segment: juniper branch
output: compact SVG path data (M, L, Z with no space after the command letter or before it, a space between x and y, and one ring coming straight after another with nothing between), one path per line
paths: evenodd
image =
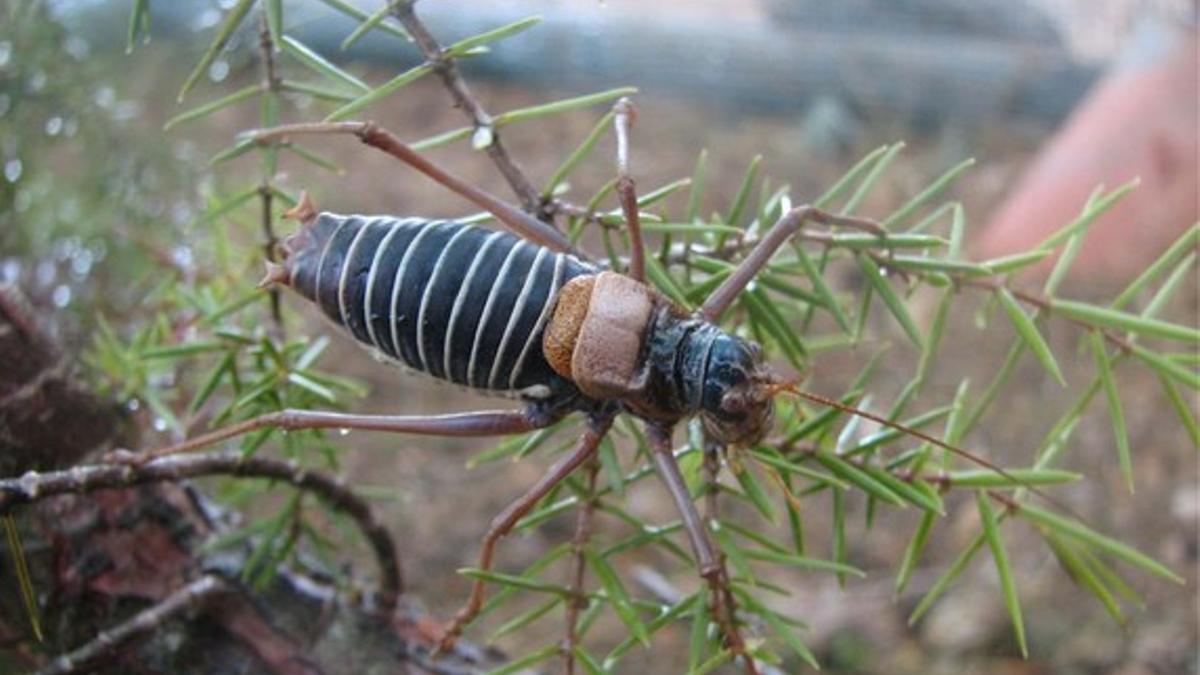
M312 492L355 521L374 553L380 574L378 604L383 613L390 613L404 587L395 545L388 531L375 517L368 503L352 491L341 478L307 469L295 462L255 456L248 457L239 452L212 452L156 458L141 464L121 463L76 466L68 470L45 472L28 472L19 478L0 479L0 516L18 506L58 495L85 493L101 489L126 488L147 483L168 481L173 482L202 476L223 475L284 481L299 489Z
M275 47L270 31L266 5L264 4L260 15L259 30L259 50L262 63L262 95L272 97L278 90L282 82L276 70ZM270 175L264 175L259 191L261 206L261 227L264 239L263 247L265 258L272 263L276 262L277 237L274 231L272 216L273 194ZM272 321L281 338L283 334L283 318L281 310L280 290L272 287L269 291Z
M1063 316L1059 313L1055 312L1050 299L1033 293L1014 288L996 278L968 278L956 277L954 281L961 286L978 288L994 292L1004 288L1019 300L1033 306L1049 315ZM1127 340L1085 320L1070 316L1061 318L1090 330L1097 330L1103 338L1126 353L1133 353L1133 346Z
M509 154L493 126L492 118L473 94L459 72L457 65L453 58L448 56L414 11L415 0L401 0L393 5L392 13L402 24L417 44L450 94L456 107L463 111L476 129L485 128L490 130L490 141L485 150L518 198L524 210L537 216L548 223L553 221L544 210L539 192Z
M595 510L596 502L595 497L597 476L600 466L599 461L593 457L585 467L586 477L584 500L577 515L576 526L572 542L573 556L573 568L569 587L570 593L566 600L566 633L564 643L564 657L566 661L566 674L571 675L575 672L574 648L578 642L577 624L580 611L588 605L588 599L584 591L584 582L586 571L586 559L584 552L591 534L591 520Z

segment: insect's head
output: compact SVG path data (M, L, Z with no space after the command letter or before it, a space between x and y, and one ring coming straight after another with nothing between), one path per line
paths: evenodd
M777 392L777 378L765 363L761 347L756 343L722 332L712 342L708 357L701 401L701 417L708 434L727 445L752 446L762 440L770 430L774 419L773 397Z

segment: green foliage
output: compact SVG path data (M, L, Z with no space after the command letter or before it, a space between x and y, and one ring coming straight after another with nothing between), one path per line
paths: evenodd
M1044 335L1050 322L1081 324L1091 343L1096 378L1053 426L1027 466L1005 467L1006 473L954 467L952 454L935 455L929 443L903 451L904 436L893 430L865 432L858 419L781 398L772 441L727 458L732 481L708 473L700 430L694 425L675 454L698 501L722 499L722 514L708 513L709 529L732 569L732 590L753 633L754 657L776 664L795 657L814 667L818 661L803 640L804 626L765 598L789 593L760 574L767 565L836 576L844 585L863 574L852 562L846 503L867 499L869 520L880 509L906 510L917 525L898 567L895 590L903 593L939 525L963 507L950 493L962 489L975 496L978 533L919 602L911 618L917 621L988 545L1022 653L1027 644L1003 526L1014 517L1032 523L1074 579L1120 620L1120 599L1137 599L1108 561L1115 560L1175 582L1175 573L1143 554L1065 516L1029 503L1028 486L1052 486L1081 478L1057 466L1092 398L1104 390L1123 473L1132 488L1131 448L1115 366L1124 361L1153 370L1193 441L1197 426L1186 400L1200 386L1194 361L1166 351L1200 343L1196 329L1154 316L1195 269L1196 226L1106 308L1058 296L1056 289L1093 220L1128 189L1095 195L1078 218L1033 251L992 261L967 262L961 256L965 217L960 204L937 202L972 163L957 164L881 220L886 235L819 231L778 253L733 311L727 329L760 342L799 372L824 355L852 350L873 338L872 318L887 314L920 355L913 374L886 416L915 428L942 425L941 438L956 444L983 420L1028 350L1060 384L1067 379ZM156 424L180 437L284 408L328 408L362 392L357 385L318 367L326 342L297 335L268 292L253 289L249 275L261 253L244 242L251 237L274 237L272 221L296 198L276 185L278 171L296 161L336 169L303 145L288 145L289 155L242 140L212 158L218 179L233 160L258 159L254 180L231 188L213 188L192 227L203 228L196 274L164 281L143 295L151 312L132 326L101 325L88 359L98 376L120 399L150 408ZM584 603L572 654L588 673L621 672L622 659L666 629L690 630L689 673L708 672L730 661L706 588L673 600L643 597L624 574L631 555L654 550L683 567L692 564L678 521L651 524L624 509L624 494L653 473L647 442L635 425L620 422L600 450L602 478L594 487L567 480L517 526L536 528L590 504L606 526L579 550L559 545L519 572L460 570L495 587L482 615L505 612L516 594L534 595L535 606L504 619L495 636L527 632L581 595ZM706 154L701 152L691 177L646 190L639 204L654 242L646 269L655 286L685 307L694 307L726 277L755 239L794 204L786 186L772 188L761 158L754 157L725 212L705 218L699 208L708 187ZM289 34L289 3L243 0L233 5L180 92L210 95L200 78L237 30L244 30L257 9L269 44L275 77L219 96L169 120L168 130L256 100L264 127L315 113L290 109L288 92L311 93L328 120L356 116L434 71L425 63L377 84L366 82ZM1013 329L1015 340L992 380L975 395L963 381L953 401L908 414L939 358L948 316L961 297L980 287L995 297ZM503 125L540 122L563 113L595 115L597 124L562 160L540 191L545 198L567 199L581 191L569 179L595 152L613 117L597 107L635 90L622 88L495 114L484 139L473 126L453 129L417 143L422 148L467 140L480 150ZM261 582L299 550L337 551L317 522L322 507L293 495L276 511L213 546L252 540L257 548L246 577ZM898 143L872 151L812 203L842 213L854 213L881 183L903 146ZM620 210L600 208L611 201L611 182L558 223L576 240L592 231L605 243L609 265L619 267L628 252ZM317 432L283 433L265 430L239 441L243 452L279 452L313 466L336 467L338 454L352 449ZM502 442L474 458L473 464L561 453L578 433L575 420ZM828 491L833 519L829 561L808 554L804 510L818 508L816 494ZM346 44L373 30L393 36L398 50L412 47L384 8L372 16L341 0L322 2L361 21ZM1011 274L1065 250L1041 297L1015 293ZM534 25L526 19L458 42L446 49L452 57L469 55ZM625 626L628 637L600 658L588 634L605 611ZM837 399L867 408L876 383L878 353ZM591 587L574 590L556 580L573 554L585 560ZM562 654L558 641L521 657L499 672L514 672ZM147 3L137 2L130 21L129 44L148 33ZM928 292L939 300L929 326L913 312L913 295ZM864 282L857 294L842 290L833 273L854 270ZM252 498L273 487L255 484L233 495ZM1134 300L1153 291L1151 301L1139 312ZM787 545L762 533L787 531Z

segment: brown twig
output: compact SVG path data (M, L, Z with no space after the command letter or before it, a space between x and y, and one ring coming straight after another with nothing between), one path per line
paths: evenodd
M744 660L747 673L757 673L757 666L752 657L747 653L736 625L737 607L729 586L729 578L726 566L726 555L718 547L716 551L717 562L721 569L718 583L710 580L710 587L713 595L712 599L711 610L723 627L734 653L740 655ZM703 468L706 481L704 521L708 527L719 518L718 497L721 489L718 484L723 446L711 439L705 439Z
M737 606L730 588L730 581L727 569L725 552L718 547L716 551L717 562L722 570L717 580L710 580L710 587L713 595L711 610L723 629L734 653L742 657L747 674L753 675L757 674L757 664L747 650L737 627ZM709 528L719 517L718 497L721 489L718 484L723 447L710 439L706 439L705 446L704 468L706 485L704 519Z
M403 587L400 568L394 542L387 530L375 517L368 503L357 495L339 478L307 469L294 462L255 456L248 457L235 451L190 454L157 458L141 464L123 463L77 466L67 470L40 473L31 471L18 478L0 479L0 514L6 513L16 506L63 494L79 494L101 489L126 488L147 483L167 481L174 482L201 476L223 475L281 480L299 489L314 492L332 507L347 514L355 521L374 552L380 571L378 605L385 614L391 612Z
M526 212L536 214L540 219L553 225L551 214L544 211L540 194L506 150L495 128L491 117L472 93L461 75L453 58L447 56L444 50L416 15L414 8L415 0L402 0L394 2L392 12L415 41L449 92L456 107L463 111L476 129L487 128L492 136L485 150L515 194Z
M721 445L710 439L706 439L705 446L705 453L703 465L706 485L705 494L705 511L704 516L705 520L710 522L718 518L718 497L720 489L718 484L721 458ZM719 557L724 558L723 553L718 553Z
M259 30L259 50L263 66L262 92L264 96L274 96L280 87L281 81L277 73L275 59L275 47L270 31L266 5L264 4L260 15ZM272 263L276 262L277 237L274 231L272 212L273 192L271 182L272 176L264 175L259 191L261 206L261 224L264 240L263 247L266 260ZM272 322L278 338L284 338L284 322L280 304L280 290L272 287L269 292Z
M169 621L187 612L199 609L232 590L228 582L215 575L205 575L174 591L167 597L115 627L101 632L92 640L81 647L59 656L42 668L36 671L33 675L68 675L74 673L90 672L95 669L99 662L112 655L114 651L132 641L158 631Z
M645 279L644 243L641 229L636 193L636 185L630 170L629 153L629 137L630 129L636 118L636 110L628 97L622 97L614 107L614 124L617 140L617 162L618 176L616 184L616 190L620 200L630 238L631 259L626 273L636 280L641 281Z
M591 534L591 521L595 508L595 489L600 463L593 457L586 466L586 494L577 516L576 526L572 541L573 564L566 610L566 634L564 642L564 655L567 675L573 675L575 669L574 648L578 642L577 627L579 612L587 606L589 600L583 590L586 571L586 563L585 550Z
M1010 287L1000 279L994 277L976 278L955 277L955 281L959 286L977 288L995 292L1003 288L1007 290L1017 299L1027 304L1031 305L1048 314L1059 316L1070 322L1090 330L1097 330L1103 338L1126 353L1132 353L1134 349L1132 344L1123 338L1085 320L1063 315L1055 311L1051 299L1032 293Z

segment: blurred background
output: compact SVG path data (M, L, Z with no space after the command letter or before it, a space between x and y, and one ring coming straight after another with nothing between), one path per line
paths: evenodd
M1197 8L1185 0L939 0L594 2L590 0L468 3L421 2L417 9L442 44L535 13L545 18L539 26L462 65L479 99L492 113L617 86L638 86L633 163L642 191L691 174L698 152L708 150L708 211L725 209L753 155L761 154L768 175L791 184L795 200L818 194L872 148L902 139L908 146L862 211L871 216L895 207L959 160L974 156L978 164L954 189L968 212L968 248L977 259L1025 250L1075 216L1093 189L1141 177L1141 187L1098 225L1062 294L1087 299L1111 296L1197 218ZM116 327L138 318L139 303L165 269L194 276L206 231L196 221L207 195L255 175L254 162L206 165L243 130L257 126L258 110L235 106L164 133L162 124L185 109L257 80L255 32L236 33L184 106L175 97L230 0L151 2L152 40L125 55L129 2L115 0L0 1L0 281L21 285L71 351L86 349L101 314ZM1187 574L1186 590L1133 576L1147 604L1122 628L1070 581L1033 534L1009 527L1031 642L1030 660L1018 656L991 565L978 562L920 625L906 627L907 612L973 533L971 518L945 524L908 593L892 598L892 574L912 528L912 517L890 517L852 542L851 560L871 574L840 591L832 579L779 572L778 582L798 590L790 609L810 624L809 643L832 673L1181 673L1200 666L1196 582L1200 488L1196 454L1164 405L1154 377L1131 370L1120 373L1138 480L1137 497L1124 490L1104 411L1088 416L1070 465L1090 479L1063 492L1088 520ZM467 586L450 571L465 564L490 517L541 473L536 461L464 470L471 442L390 439L356 434L342 462L351 476L393 487L399 499L380 505L400 542L408 578L434 614L449 615ZM454 217L472 210L405 168L341 138L318 144L344 171L335 175L284 163L280 181L288 190L309 189L322 209ZM288 31L374 85L419 62L415 47L373 32L343 53L337 47L356 24L318 2L289 4ZM1060 412L1046 404L1063 395L1029 359L995 416L967 445L1018 462ZM352 406L362 412L444 412L481 406L479 399L384 372L345 339L335 338L338 371L367 381L372 393ZM1013 337L1007 326L978 329L966 302L957 312L928 401L948 401L961 377L986 383ZM600 117L596 110L503 130L510 152L536 181L543 180ZM406 140L423 138L464 124L438 82L428 78L367 111ZM486 158L461 144L434 151L435 158L498 195L508 190ZM565 519L503 546L505 563L515 568L571 535ZM1088 372L1091 357L1073 350L1076 332L1052 322L1046 328L1068 374ZM683 628L646 655L646 671L674 672L688 638ZM870 352L815 363L815 377L834 381L856 371ZM671 513L664 494L635 490L630 509L651 519ZM613 177L612 162L592 161L575 179L586 193ZM887 356L898 372L881 386L902 386L915 354L901 347ZM284 119L295 121L319 115L311 100L296 95ZM809 509L814 542L829 532L821 503ZM1172 317L1196 317L1195 283ZM926 322L934 306L917 298L916 314ZM519 634L500 646L517 652L527 646ZM289 308L312 318L309 309L289 299ZM613 156L608 138L596 158ZM259 245L247 227L246 246Z

